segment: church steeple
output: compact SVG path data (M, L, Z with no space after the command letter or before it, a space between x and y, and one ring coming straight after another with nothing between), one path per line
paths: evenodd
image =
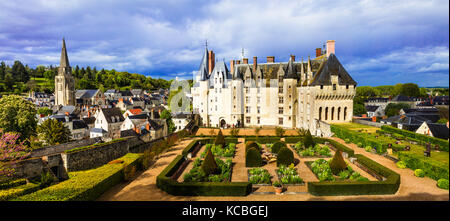
M69 62L66 48L65 40L63 37L62 42L62 48L60 62L60 66L61 68L65 68L70 67L70 66Z

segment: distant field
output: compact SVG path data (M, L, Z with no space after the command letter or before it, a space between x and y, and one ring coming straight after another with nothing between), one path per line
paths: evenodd
M45 78L31 78L31 80L35 80L36 84L39 85L45 85L43 84L47 83L48 80Z
M356 131L363 130L365 132L371 133L375 133L376 131L380 129L381 128L374 127L372 126L355 123L336 123L336 125L338 125L350 130Z

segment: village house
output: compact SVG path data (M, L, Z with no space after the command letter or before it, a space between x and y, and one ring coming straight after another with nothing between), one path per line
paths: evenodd
M76 99L78 107L79 106L85 105L90 106L102 106L106 105L106 99L104 94L98 89L96 90L77 90L75 94Z
M136 108L138 109L130 109L126 111L125 112L123 115L125 119L128 116L137 115L142 114L142 109Z
M367 114L368 117L380 117L385 115L383 108L380 106L366 106Z
M191 116L190 114L180 113L175 113L177 114L173 114L172 119L175 125L175 132L182 130L183 130L190 121L191 120Z
M157 139L168 135L168 131L165 119L153 119L147 114L141 114L137 115L131 115L126 118L121 126L121 131L134 130L136 134L141 135L150 134L151 139Z
M423 122L421 125L415 132L419 134L422 134L442 139L449 140L449 123L448 121L446 125L444 124L439 124Z
M119 108L101 108L103 109L99 109L95 117L96 119L95 123L95 127L91 130L91 138L101 136L114 139L120 137L120 128L124 120L124 118Z

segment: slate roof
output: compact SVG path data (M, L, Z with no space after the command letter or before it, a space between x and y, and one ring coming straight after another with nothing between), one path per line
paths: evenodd
M69 105L67 106L63 106L56 112L61 115L65 115L66 112L70 113L68 114L72 114L76 111L76 107L74 106Z
M89 131L91 132L98 133L103 133L101 134L106 133L108 132L101 128L93 128Z
M331 75L338 75L339 78L338 83L340 85L355 85L357 84L341 64L337 58L334 54L330 54L330 55L327 60L323 63L322 62L321 68L319 68L318 72L313 78L313 82L310 84L314 86L319 85L331 85Z
M132 89L131 92L133 95L141 95L143 92L143 90L141 89Z
M402 95L398 95L396 96L391 100L394 101L403 101L407 102L412 101L411 98L410 98L407 96Z
M203 56L202 61L199 68L197 75L201 81L207 80L209 72L207 66L208 68L208 51L205 47L205 51Z
M126 90L122 91L119 91L121 95L121 96L125 97L130 96L131 97L134 95L130 92L132 91Z
M427 123L428 126L430 130L434 137L435 137L447 140L449 139L449 129L446 125L442 124Z
M108 123L112 123L111 117L119 117L119 121L116 121L113 123L122 122L124 121L124 118L122 114L120 109L118 108L104 108L100 110L103 112L103 113Z
M296 67L293 63L292 57L290 58L285 71L285 75L284 78L287 79L299 79L299 76L297 74Z
M96 119L95 117L85 117L87 118L82 118L82 119L87 125L92 124L94 124Z
M73 120L72 123L72 128L73 130L85 128L88 128L87 123L86 125L85 121L81 120Z
M76 99L89 99L95 96L99 90L97 89L95 90L77 90L75 94Z
M66 48L65 40L63 37L62 42L62 48L60 60L60 68L66 67L70 67L69 61Z
M130 129L126 130L120 131L120 137L125 137L134 136L138 136L138 135L134 130Z
M375 112L379 107L380 106L376 106L370 105L365 107L368 113L369 112Z

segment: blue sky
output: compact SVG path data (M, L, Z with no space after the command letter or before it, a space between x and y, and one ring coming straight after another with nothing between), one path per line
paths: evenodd
M386 85L398 83L414 82L422 86L449 86L449 0L433 1L418 0L396 1L324 1L320 0L302 1L238 0L202 1L196 0L108 1L75 0L55 1L33 0L0 1L0 59L12 64L14 60L19 60L31 66L58 64L62 37L65 36L71 66L78 65L132 72L169 79L177 76L187 79L198 69L204 49L205 40L208 39L208 48L214 51L218 60L224 59L228 65L231 59L240 59L242 47L250 61L257 55L259 62L265 62L267 56L275 56L275 61L287 61L291 53L298 58L316 55L314 49L331 39L336 40L336 55L347 70L360 85Z

